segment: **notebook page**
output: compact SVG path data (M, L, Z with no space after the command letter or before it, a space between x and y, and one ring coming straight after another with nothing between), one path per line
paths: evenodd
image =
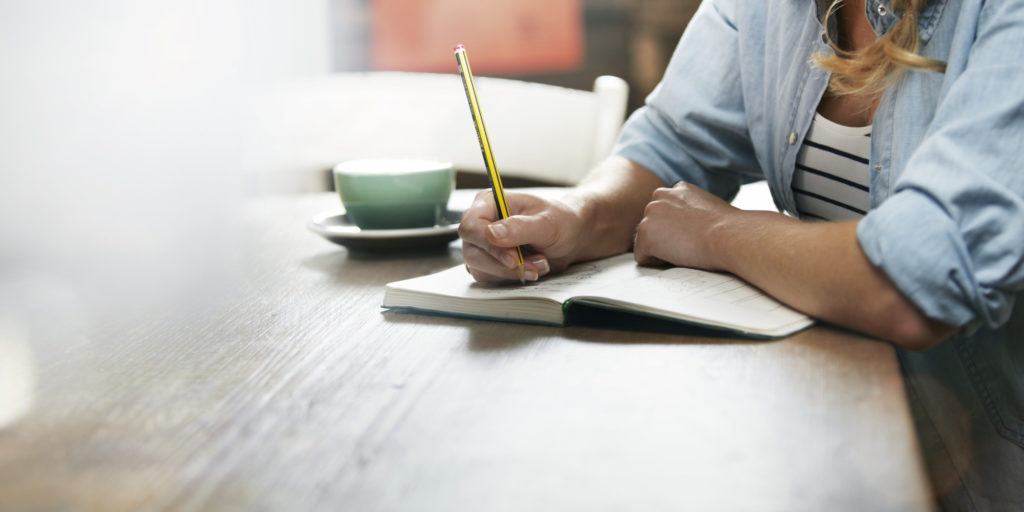
M438 273L388 284L390 288L454 297L474 299L543 298L563 302L577 295L587 295L599 289L623 285L655 270L641 268L636 265L632 254L624 254L615 257L573 265L565 272L521 286L517 283L513 285L494 285L475 282L462 265Z
M647 273L623 285L597 290L592 296L611 300L615 303L641 307L650 311L657 311L697 319L725 327L738 328L742 330L770 332L799 324L808 324L812 321L804 315L787 307L756 288L731 275L710 272L687 268L670 268Z

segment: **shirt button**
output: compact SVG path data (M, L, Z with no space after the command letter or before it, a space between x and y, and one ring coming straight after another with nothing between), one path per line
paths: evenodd
M881 172L882 168L882 165L880 164L876 164L874 167L874 171L877 172Z
M888 10L886 6L885 5L881 3L877 5L876 11L879 16L885 16L888 14Z
M788 137L788 141L789 145L795 145L797 140L797 135L795 132L791 132Z

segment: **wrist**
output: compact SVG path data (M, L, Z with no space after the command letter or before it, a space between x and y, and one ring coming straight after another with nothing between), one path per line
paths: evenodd
M707 234L707 246L710 251L711 261L714 261L721 271L732 273L736 274L736 257L744 252L735 249L735 242L742 239L747 231L749 224L746 220L749 213L738 209L723 215L709 227Z
M764 257L764 242L777 238L784 238L778 230L786 225L802 224L797 220L778 213L766 211L749 211L733 209L720 217L709 229L707 235L709 250L714 261L718 262L721 270L742 277L746 268L758 259Z
M595 241L600 232L597 228L598 212L597 199L588 193L577 190L563 197L560 201L566 208L571 219L573 242L572 241L571 261L587 260L593 247L589 247L587 241Z
M643 208L635 209L600 191L578 189L562 200L575 212L578 225L573 253L574 261L586 261L623 253L631 249L637 224L642 216Z
M562 197L560 201L568 210L581 227L581 231L585 229L593 224L594 211L593 199L589 194L579 191L575 191Z

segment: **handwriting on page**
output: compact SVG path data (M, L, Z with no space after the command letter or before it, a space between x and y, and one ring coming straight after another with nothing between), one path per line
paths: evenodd
M762 292L739 279L732 276L685 268L672 268L659 273L641 278L630 288L653 290L661 290L666 295L670 295L676 298L698 298L736 305L763 312L771 312L783 307L782 305Z
M640 275L631 254L625 254L617 257L574 265L561 274L548 277L522 287L497 286L475 283L471 285L470 295L480 297L546 297L562 301L612 283L625 283Z
M583 263L572 267L562 274L540 281L529 287L535 291L555 294L568 292L578 288L582 285L589 284L594 285L594 278L600 276L605 266L594 263Z

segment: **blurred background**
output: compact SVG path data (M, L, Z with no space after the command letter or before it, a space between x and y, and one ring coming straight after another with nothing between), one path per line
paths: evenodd
M211 310L243 280L246 259L245 200L250 195L327 189L326 171L338 158L363 155L315 150L341 146L359 131L344 123L367 113L352 112L350 104L361 100L331 77L362 72L403 71L455 74L450 48L459 41L470 47L476 74L592 91L598 75L621 76L629 85L627 111L636 108L659 80L672 49L697 5L697 0L224 0L102 0L79 2L70 0L0 1L0 327L0 360L29 361L46 343L63 349L89 343L90 328L135 315L202 315ZM444 86L462 132L458 144L470 153L475 145L460 88ZM309 188L287 183L299 170L318 172ZM498 106L488 116L499 119L514 111ZM27 376L19 382L0 382L0 388L15 389L31 379ZM420 105L428 101L406 89L407 100ZM314 137L311 126L323 137L315 145L306 144Z
M698 0L587 0L474 2L466 0L327 0L322 35L306 31L305 46L314 47L328 39L328 77L262 89L257 116L245 123L251 128L245 166L251 175L250 188L256 191L316 191L332 187L328 169L334 160L362 157L429 157L454 162L459 172L459 187L486 187L459 85L395 75L385 81L386 72L409 72L447 76L454 80L453 45L463 43L468 48L475 75L596 93L599 100L559 92L554 87L537 96L538 88L508 88L508 82L481 82L481 100L503 174L512 186L573 183L596 160L587 156L604 152L609 138L586 133L591 126L606 132L614 110L623 117L637 108L660 80L675 45L698 6ZM622 107L612 84L599 92L595 79L608 75L625 79ZM588 157L551 150L556 143L577 148ZM393 133L403 144L380 147ZM583 104L595 101L603 104L592 109ZM432 151L444 145L448 151ZM378 74L371 80L364 73Z
M629 110L636 109L660 79L673 49L700 0L491 0L484 2L463 0L331 0L332 71L388 70L450 72L451 64L446 51L450 49L454 35L472 49L475 73L589 90L595 77L606 74L624 78L630 85Z

